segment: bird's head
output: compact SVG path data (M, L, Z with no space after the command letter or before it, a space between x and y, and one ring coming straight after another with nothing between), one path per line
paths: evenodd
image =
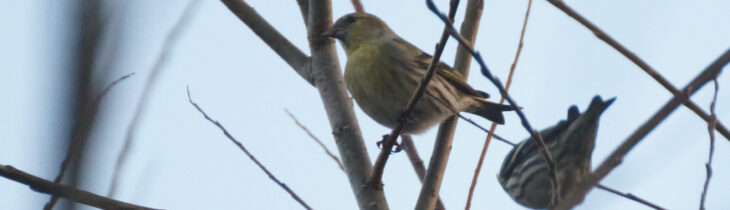
M373 15L365 13L352 13L339 18L332 27L322 34L324 36L331 37L340 40L346 50L347 51L356 48L361 44L366 42L390 37L395 35L385 22Z

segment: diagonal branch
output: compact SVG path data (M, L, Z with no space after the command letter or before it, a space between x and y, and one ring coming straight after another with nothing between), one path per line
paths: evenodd
M192 16L199 4L200 0L190 0L186 6L182 14L175 24L166 36L160 52L144 84L141 96L137 102L137 106L131 121L127 128L125 139L122 149L117 157L108 194L109 197L114 197L117 191L120 179L121 172L132 149L135 141L134 137L142 119L146 112L147 107L151 99L151 95L159 77L165 66L173 48L179 39L180 35Z
M593 32L595 36L605 42L618 51L642 69L659 83L666 89L673 94L674 97L679 99L680 102L699 116L706 122L711 123L712 117L689 99L688 95L679 90L648 64L642 60L635 54L622 45L595 25L589 21L567 5L561 0L546 0L562 11L573 18L580 23ZM729 142L730 140L730 131L726 128L718 121L716 128Z
M612 193L628 199L633 200L640 203L652 208L659 210L663 210L666 208L663 208L655 204L645 200L630 193L624 193L619 191L597 183L596 187L598 188Z
M305 26L308 25L309 21L309 0L297 0L297 5L298 3L304 22Z
M570 196L573 194L581 195L586 193L590 190L591 186L595 185L612 171L616 167L621 163L628 152L635 146L651 131L680 105L680 101L675 97L668 102L646 122L633 133L615 150L610 154L592 174L592 177L589 183L584 183L577 186L565 196L568 198L581 196ZM698 91L703 85L717 76L725 65L730 61L730 49L727 50L684 88L684 90L689 96ZM561 209L567 209L577 204L580 200L568 200L560 204Z
M439 17L445 24L449 30L448 32L458 41L460 45L465 47L480 66L481 74L496 86L502 96L508 101L510 106L514 109L521 121L522 126L530 133L532 140L537 141L540 150L547 164L547 168L550 173L552 189L552 197L551 207L560 202L560 187L557 176L556 169L556 164L544 141L538 132L534 129L532 127L526 117L517 104L506 91L502 83L491 74L479 52L476 52L473 48L469 47L468 41L459 34L449 19L442 13L438 10L431 0L427 1L429 9Z
M315 79L312 74L312 70L310 64L309 57L294 45L272 26L251 7L245 2L241 0L221 0L222 3L242 21L260 38L285 61L304 79L308 82L313 85Z
M324 107L328 117L334 138L336 143L351 187L361 209L387 209L387 202L382 190L363 187L372 171L372 167L352 106L352 102L344 86L343 78L338 62L333 40L320 36L332 23L331 2L324 0L302 0L298 2L303 15L306 13L307 27L311 58L307 56L294 46L268 23L252 8L242 0L221 0L224 4L278 54L303 78L318 89Z
M405 135L401 135L401 146L406 153L417 176L422 184L426 173L426 169L423 161L420 157L418 153L412 138L410 135ZM445 210L445 207L441 199L439 198L434 209L437 210Z
M492 122L489 130L492 132L487 132L487 136L483 145L478 161L477 165L475 169L470 187L468 193L465 209L469 210L471 206L471 202L473 195L481 170L487 150L492 138L495 136L494 132L498 123ZM524 44L523 42L531 8L532 0L528 0L528 3L521 31L518 45L513 62L510 68L506 84L505 85L505 91L508 92L511 86L513 77L516 67L518 61ZM504 96L500 98L499 104L504 104L505 100ZM462 33L464 33L464 29L462 27Z
M372 167L353 108L353 103L344 85L344 80L338 61L333 39L321 35L332 25L332 6L329 0L309 0L309 12L308 37L310 47L312 75L328 116L333 135L340 154L351 187L358 203L359 209L389 209L383 190L379 189L366 187L368 178L372 172Z
M440 202L438 202L440 187L443 179L453 143L453 138L459 115L455 115L445 120L439 127L428 168L416 207L418 209L431 209ZM466 7L464 19L461 26L464 36L468 39L471 44L475 43L484 4L484 0L469 0ZM454 69L463 75L465 80L468 77L471 61L469 53L465 50L463 46L458 46L454 63ZM451 1L449 16L452 23L455 17L455 11L458 5L458 1ZM445 27L443 36L448 38L448 34Z
M310 130L298 121L298 120L289 110L285 109L285 111L289 116L295 123L296 125L306 132L308 136L312 139L324 150L326 154L336 162L340 169L344 171L344 168L341 162L338 157L331 152L314 134L310 132Z
M422 78L418 87L409 100L402 113L398 124L394 127L389 135L385 135L382 141L383 145L374 165L372 174L369 179L368 184L370 188L382 188L382 178L385 165L390 155L397 138L404 127L405 120L409 117L418 101L424 95L426 87L427 87L435 72L448 39L448 34L445 28L444 31L439 41L436 46L432 61L429 65L426 73L423 78ZM451 17L455 16L456 6L458 6L458 0L452 0L450 12ZM426 208L419 208L417 204L416 209L428 209ZM423 193L423 187L421 192Z
M6 178L29 186L33 190L39 192L63 197L76 202L102 209L127 209L148 210L152 210L152 208L137 205L120 201L105 197L86 191L76 189L72 187L55 183L41 178L25 172L8 165L0 164L0 175Z
M310 207L295 193L284 183L277 178L250 153L241 142L237 140L224 128L222 124L208 116L202 109L199 105L192 100L190 93L189 88L187 90L187 94L189 102L195 108L203 115L205 119L212 123L221 130L228 139L233 143L251 159L270 179L286 191L294 199L301 205L306 209L311 210L312 208Z

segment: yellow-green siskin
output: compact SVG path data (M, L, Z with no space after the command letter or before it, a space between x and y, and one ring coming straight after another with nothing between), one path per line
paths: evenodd
M333 37L340 41L347 55L347 62L344 73L346 85L355 100L364 112L380 124L391 128L396 126L406 105L418 86L432 60L431 56L399 37L380 19L373 15L364 13L352 13L342 17L327 31L323 35ZM466 83L463 76L444 63L438 63L437 71L427 87L424 95L416 105L412 113L406 121L403 132L414 134L421 133L436 124L462 111L469 112L501 124L505 123L502 112L512 110L509 106L497 104L485 100L489 96L483 92L475 90Z
M562 197L577 185L589 178L591 167L591 155L594 148L599 119L607 107L611 105L615 98L604 101L600 96L595 96L587 110L581 114L575 105L569 108L566 120L562 120L556 125L543 130L540 133L557 165L556 171L561 190ZM517 202L527 207L541 209L548 208L551 202L552 196L551 178L547 169L547 165L535 141L529 137L512 150L505 158L498 177L499 182L507 193Z

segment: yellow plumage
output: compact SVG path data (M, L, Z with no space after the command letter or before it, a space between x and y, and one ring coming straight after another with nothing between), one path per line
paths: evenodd
M345 79L346 85L355 100L365 113L379 123L391 128L397 125L406 104L417 88L431 61L431 56L399 37L381 20L373 15L362 13L353 13L340 18L324 35L330 36L340 40L347 54L347 63L345 69ZM405 133L420 133L461 111L465 111L473 113L499 123L503 123L502 111L512 110L507 106L496 104L486 101L487 94L473 89L465 81L463 76L444 63L438 63L437 72L427 87L424 96L417 104L413 112L406 121L404 128Z

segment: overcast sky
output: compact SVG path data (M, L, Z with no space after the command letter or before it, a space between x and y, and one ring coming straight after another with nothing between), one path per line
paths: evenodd
M333 151L337 152L322 104L316 89L309 85L218 1L205 0L200 4L178 43L171 51L169 61L154 88L147 113L142 119L128 164L124 166L118 199L157 208L174 209L300 209L299 205L277 186L187 102L185 87L189 86L193 97L212 117L218 120L264 164L315 209L356 209L357 205L346 177L333 161L283 111L288 109ZM601 41L581 25L545 1L534 1L522 56L517 67L511 92L535 128L543 129L565 118L569 106L575 104L583 111L594 95L618 98L601 118L593 161L594 166L600 164L621 142L671 98L671 94L630 61ZM0 105L0 164L7 164L48 179L54 178L61 160L47 154L64 149L53 146L64 140L72 125L58 117L66 102L61 93L69 88L63 72L58 68L68 50L63 43L68 10L66 2L36 0L26 1L0 0L0 94L5 99ZM730 0L668 1L657 0L565 1L647 62L677 87L683 87L713 60L730 47ZM107 194L114 164L142 88L167 33L180 16L187 0L148 1L130 0L125 7L116 1L110 23L124 29L112 35L122 42L113 68L100 70L96 77L101 85L134 71L136 75L117 85L103 101L97 129L91 136L89 163L80 188L99 194ZM697 209L704 179L709 143L706 123L682 106L634 148L621 165L600 183L639 196L669 209ZM515 53L527 1L485 1L476 46L493 72L504 81ZM396 33L427 52L432 52L442 29L441 23L425 6L423 1L380 1L363 1L366 11L382 18ZM472 126L460 121L440 196L449 209L463 208L485 134ZM472 204L472 209L524 209L508 197L498 184L496 174L510 146L496 141L490 145ZM412 209L421 186L403 152L391 156L384 175L385 191L391 209ZM309 53L305 28L295 1L259 1L246 1L305 53ZM713 176L707 202L708 209L727 209L730 205L730 142L717 134ZM0 209L40 209L50 196L31 191L27 186L0 178ZM600 190L593 190L578 209L649 209L642 205ZM370 158L376 157L378 151L375 142L390 129L377 124L355 107ZM716 111L720 121L730 124L730 77L726 73L719 76L720 90ZM516 116L511 113L506 116L506 125L498 127L497 134L517 142L527 137ZM437 129L414 137L421 157L428 162ZM476 88L488 92L498 101L497 91L473 66L468 82ZM710 83L691 99L708 111L713 89ZM333 4L334 16L339 17L353 11L349 1L337 1ZM446 63L453 64L456 42L451 39L442 58ZM466 1L461 2L456 24L462 20ZM345 63L344 53L338 44L341 66ZM444 11L449 3L443 0L437 3ZM488 121L471 116L480 124L488 126Z

